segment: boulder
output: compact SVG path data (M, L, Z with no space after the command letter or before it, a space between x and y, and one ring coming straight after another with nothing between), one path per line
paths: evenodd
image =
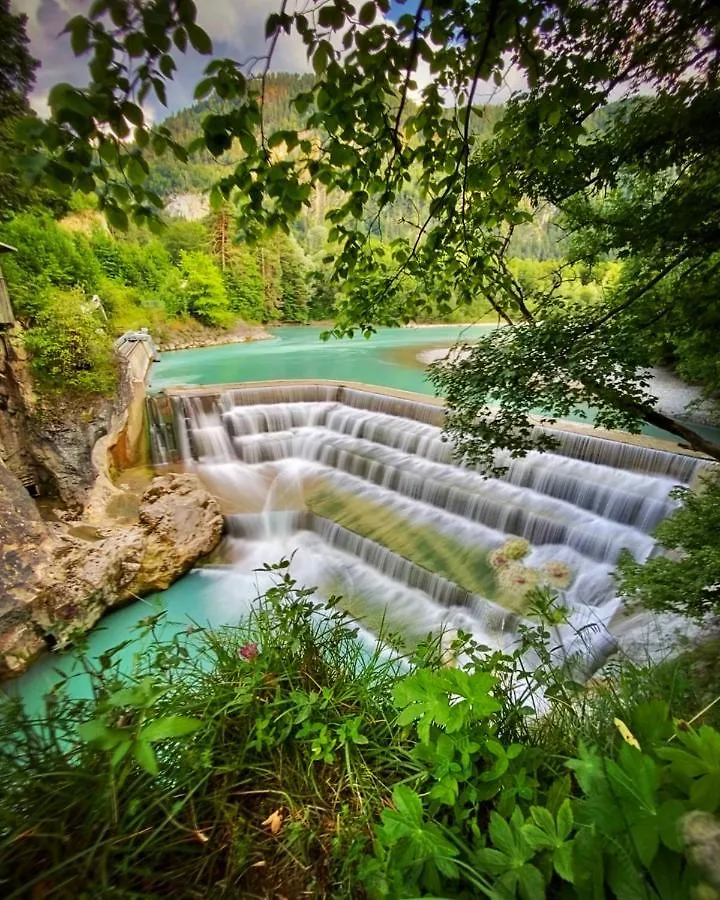
M170 474L155 479L143 496L139 509L139 521L146 537L140 566L129 588L132 593L142 595L151 591L164 589L192 567L199 558L211 552L220 541L223 529L223 518L216 500L202 485L197 477L189 474Z
M1 624L0 653L0 672L7 674L21 672L47 643L63 645L77 629L88 631L106 612L153 591L165 589L216 547L222 536L223 520L218 504L194 475L173 474L156 478L142 497L138 524L112 531L99 541L85 541L65 535L57 538L48 562L46 558L36 574L25 569L28 579L21 603L16 591L8 600L8 621Z

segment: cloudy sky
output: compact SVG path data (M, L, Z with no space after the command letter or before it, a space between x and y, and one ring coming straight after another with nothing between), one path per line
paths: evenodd
M28 17L28 28L32 52L42 62L32 103L41 113L46 112L45 100L52 84L64 81L80 85L87 80L85 64L73 56L67 35L61 34L67 20L78 13L86 13L92 0L11 0L12 11L25 13ZM266 17L277 5L270 0L196 0L198 8L198 22L212 37L215 55L243 60L264 53L264 28ZM184 56L179 53L177 78L169 93L169 110L179 109L192 103L194 86L208 60L191 51ZM305 72L310 70L302 42L296 34L278 41L273 67L277 71Z
M85 61L74 58L67 35L61 34L67 20L76 14L86 12L93 0L11 0L12 10L27 14L32 53L42 62L32 101L40 115L47 114L46 100L49 89L58 82L69 82L80 86L87 81ZM265 53L264 27L267 15L281 5L273 0L197 0L198 22L212 37L215 56L236 58L241 61ZM208 60L191 51L185 55L177 54L178 70L175 81L168 91L168 111L159 107L153 111L160 120L166 113L190 105L193 101L193 90ZM276 49L273 65L274 71L307 72L310 68L301 39L294 34L281 37ZM408 6L392 3L391 16L408 11ZM478 100L489 99L492 91L489 87L486 97L477 96Z

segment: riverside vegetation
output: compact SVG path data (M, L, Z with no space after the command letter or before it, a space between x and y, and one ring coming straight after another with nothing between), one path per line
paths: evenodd
M133 668L123 671L117 657L124 644L89 660L77 634L79 659L92 688L91 699L72 699L65 678L45 697L45 714L36 719L12 698L2 704L0 839L0 879L5 897L226 897L515 898L715 898L720 874L712 857L720 829L712 815L720 806L720 741L713 701L696 708L718 679L704 684L691 655L654 667L617 663L589 688L572 680L572 660L565 669L552 660L552 624L559 614L550 592L535 591L531 616L516 648L505 654L476 645L468 635L429 638L406 656L389 634L368 649L333 597L322 605L292 580L285 560L269 567L277 579L243 625L212 631L192 626L165 640L160 633L166 613L160 608L139 623ZM698 519L709 512L698 507L677 516Z

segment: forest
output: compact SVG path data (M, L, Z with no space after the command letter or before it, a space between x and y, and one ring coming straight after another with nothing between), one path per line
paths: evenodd
M244 238L241 217L231 197L201 220L191 221L165 216L153 233L140 225L121 230L104 219L96 199L77 192L65 200L55 198L54 213L31 191L6 196L0 223L0 239L19 251L3 263L18 319L28 328L25 338L41 386L60 378L71 389L105 392L112 390L113 374L110 351L113 339L125 331L147 326L161 343L172 333L173 324L191 319L218 329L230 329L238 323L304 323L337 320L346 301L342 282L333 273L331 262L335 249L328 238L327 215L340 201L318 185L288 233L277 227L251 241ZM580 306L592 304L620 277L621 262L609 259L591 271L581 264L568 268L551 210L537 213L513 235L511 271L527 292L540 296L551 288L559 266L565 269L562 296ZM150 156L148 186L166 200L189 191L203 194L243 157L243 149L238 146L216 158L206 150L195 153L186 163L164 156ZM410 234L413 219L423 215L427 206L418 183L412 180L372 228L377 265L364 288L371 294L393 269L392 240ZM468 304L449 286L439 298L426 291L413 316L417 322L471 322L495 319L491 305L482 295ZM313 76L270 75L266 89L267 128L278 129L300 127L293 96L314 86ZM199 136L205 116L222 114L228 103L204 101L171 116L163 124L178 143L189 144ZM486 139L504 109L499 105L482 110L479 139ZM403 285L407 295L423 294L425 287L409 275ZM370 210L368 224L377 215Z

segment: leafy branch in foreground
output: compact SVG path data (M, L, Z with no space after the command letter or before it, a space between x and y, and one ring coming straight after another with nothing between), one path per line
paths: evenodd
M644 421L656 421L696 448L720 458L720 449L672 417L661 417L641 378L629 369L669 358L712 393L720 383L720 369L702 351L718 324L720 185L718 92L720 7L709 0L685 5L618 0L599 6L586 0L558 4L545 0L417 1L395 19L389 0L369 0L358 8L348 0L318 1L291 12L286 4L267 18L268 53L248 64L213 58L195 95L229 102L205 118L199 145L218 157L238 142L243 152L236 165L210 192L215 206L233 196L243 234L258 237L266 228L288 228L319 186L338 200L327 216L336 277L348 286L335 333L411 321L429 301L486 299L515 335L518 351L534 352L510 396L500 367L509 339L483 342L467 363L451 370L451 410L463 428L472 416L459 406L466 393L495 395L508 410L498 437L516 453L528 448L528 415L540 394L550 418L581 402L599 405L602 420L636 429ZM111 221L122 227L129 211L137 221L150 221L157 198L145 189L148 151L185 154L167 132L148 130L141 105L152 91L164 103L177 56L189 44L203 54L213 51L190 0L98 0L87 17L76 16L68 25L76 54L88 53L91 82L85 90L60 84L51 95L52 123L28 123L25 138L45 153L29 152L27 165L58 185L99 192ZM616 255L624 261L623 280L590 310L578 336L577 312L559 300L569 270L559 265L551 290L533 297L506 265L514 232L541 208L550 208L568 236L568 261L594 268ZM303 41L317 79L293 100L303 125L270 133L265 129L263 89L278 37L293 32ZM419 212L412 236L391 241L393 267L377 285L374 241L383 216L413 177L421 188L427 212ZM490 83L501 87L510 66L528 87L514 92L488 138L480 141L483 110L477 99ZM486 440L494 418L480 401L480 430L462 432L467 446ZM401 289L406 276L423 287L407 295ZM482 367L497 374L493 380L476 372ZM534 342L521 330L533 324Z
M655 537L668 554L655 556L641 564L624 556L619 567L620 590L630 599L650 609L680 613L702 621L706 616L716 614L720 608L720 490L720 476L714 471L702 478L697 491L679 489L675 494L684 505L656 528Z

